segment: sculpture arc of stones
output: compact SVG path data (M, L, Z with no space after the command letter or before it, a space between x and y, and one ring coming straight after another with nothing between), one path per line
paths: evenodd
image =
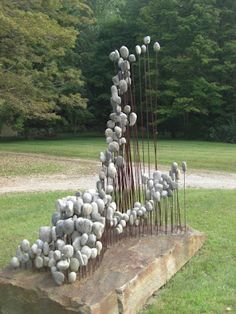
M178 184L180 173L177 162L173 162L169 174L162 173L157 166L157 132L155 128L157 103L157 97L153 97L150 92L153 87L150 65L151 61L149 54L150 36L145 36L143 46L135 46L135 54L130 54L128 48L124 46L110 53L109 58L114 64L116 72L112 79L111 96L112 113L110 114L105 133L107 149L100 153L100 160L102 164L95 190L91 189L84 192L77 192L75 196L69 196L56 200L56 210L53 214L51 220L52 226L44 226L39 229L39 238L31 245L27 239L23 240L17 248L16 253L10 263L13 268L29 268L50 270L56 284L72 283L92 273L100 264L107 247L125 238L143 236L147 234L173 234L186 232L185 182L186 162L182 162L182 169L184 176L184 198L183 211L180 207ZM156 59L155 75L158 76L157 58L160 48L159 42L155 42L152 49ZM151 156L152 148L154 148L155 170L151 169ZM137 124L137 115L140 117L141 142ZM140 105L137 113L136 103Z

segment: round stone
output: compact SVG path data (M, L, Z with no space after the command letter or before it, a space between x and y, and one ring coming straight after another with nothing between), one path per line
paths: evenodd
M150 36L145 36L144 39L144 44L148 45L149 44L151 39Z
M48 267L50 268L56 265L56 262L54 258L49 258Z
M73 247L75 251L82 249L81 248L81 236L78 236L78 237L74 239L73 243Z
M58 271L57 270L56 266L53 266L49 269L51 269L51 273Z
M60 212L54 212L52 215L51 221L52 225L54 225L55 226L58 220L62 219L61 218Z
M63 221L63 232L68 235L72 234L74 230L74 223L73 219L70 218Z
M90 247L94 247L96 242L96 235L92 233L88 236L87 245Z
M153 46L154 51L157 52L160 50L160 44L157 42L155 42Z
M43 258L41 256L37 256L34 261L35 266L38 270L39 269L43 267Z
M89 203L84 203L82 207L83 216L85 217L89 216L92 212L92 205Z
M46 242L44 242L43 249L43 253L46 257L49 253L49 244Z
M68 275L68 281L69 283L73 283L77 280L76 279L77 276L75 272L70 272Z
M43 243L44 243L41 239L37 239L35 243L36 243L39 249L42 249L43 247Z
M61 251L59 250L55 250L54 253L53 258L54 256L55 261L59 261L61 259L62 255Z
M30 248L30 244L28 240L26 239L24 239L21 243L21 250L24 252L29 252Z
M76 258L71 258L70 262L70 266L69 266L71 271L73 272L77 272L79 268L80 264L78 259Z
M87 233L83 233L80 239L80 243L82 247L83 246L87 243L88 239L88 237L89 237Z
M31 246L31 250L33 254L37 254L37 251L38 247L36 243L35 243Z
M65 213L65 218L67 218L72 217L74 213L74 208L73 210L74 205L73 201L69 200L66 202Z
M107 185L106 190L106 191L107 194L111 194L113 191L114 190L113 185Z
M120 219L120 223L124 229L126 226L126 221L122 219L121 221Z
M137 117L136 113L132 112L131 113L129 117L130 125L130 126L134 126L136 122L137 118Z
M83 202L86 203L91 203L92 201L92 195L90 193L86 192L83 194Z
M93 233L94 233L98 240L99 239L103 236L102 235L104 230L104 225L102 223L98 222L94 222L92 228Z
M116 159L115 164L119 167L125 166L124 165L125 162L123 157L122 156L118 156Z
M91 258L94 259L97 257L98 253L97 248L91 248Z
M83 202L82 198L77 198L77 199L74 203L74 212L76 215L80 215L81 213L81 208L83 204Z
M117 142L113 141L114 142L109 143L108 148L110 152L118 152L119 150L119 144Z
M65 275L61 272L55 271L56 272L52 272L52 275L54 280L57 285L61 285L63 284L65 279Z
M17 257L13 257L10 262L11 267L15 268L19 268L20 266L20 262L18 258Z
M57 268L61 271L63 271L69 268L69 262L66 260L62 260L57 263Z
M98 253L99 256L102 249L103 246L101 241L97 241L96 244L96 246Z
M85 245L85 246L82 247L81 252L82 255L86 255L88 259L91 257L91 248L89 248L89 247Z
M51 241L51 227L45 226L41 227L40 226L39 233L39 239L43 241L43 242L47 242L50 243Z
M129 55L129 51L127 47L126 46L122 46L120 49L120 54L122 58L127 59Z
M92 230L92 226L93 224L91 220L85 219L84 220L83 229L83 233L85 233L90 234Z
M58 249L58 250L62 251L63 246L64 248L65 242L63 240L59 239L56 241L56 246Z
M71 258L72 257L74 253L74 249L72 245L65 245L62 250L62 252L64 255L65 256L68 258Z
M138 45L136 45L135 50L137 55L140 55L141 53L141 47Z

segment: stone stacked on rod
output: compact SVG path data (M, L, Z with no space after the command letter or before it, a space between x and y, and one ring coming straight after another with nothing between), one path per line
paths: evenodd
M111 96L110 100L112 109L105 131L107 147L105 151L100 153L101 168L99 172L96 188L77 193L73 196L69 196L56 200L56 210L51 219L51 226L44 226L39 229L39 238L31 245L27 239L23 240L17 248L16 254L11 261L11 267L20 268L49 269L56 284L72 283L77 279L85 276L95 270L99 265L108 246L125 237L140 236L145 234L171 233L186 231L186 220L184 226L181 220L181 212L178 191L178 184L180 171L176 162L172 164L169 174L162 173L156 166L152 174L150 170L149 140L148 136L148 173L146 173L146 164L144 150L144 137L142 137L142 160L138 139L137 114L134 91L132 77L136 55L139 62L139 74L142 61L147 69L149 55L148 46L151 40L150 36L145 36L143 45L135 47L136 54L130 54L128 48L124 46L110 53L109 57L119 71L112 77ZM159 52L161 46L156 42L153 47L155 53ZM145 96L140 95L139 102L143 103L148 92L144 89ZM181 166L185 175L187 166L184 161ZM141 112L141 117L144 113L148 118L148 112ZM144 128L144 118L140 127ZM144 73L145 81L148 74ZM146 125L147 131L150 125Z

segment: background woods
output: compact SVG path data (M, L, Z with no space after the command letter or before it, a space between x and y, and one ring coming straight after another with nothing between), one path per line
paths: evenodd
M153 83L151 94L153 98L158 100L155 108L159 133L167 133L172 135L234 142L236 137L235 71L236 59L236 3L232 0L194 0L190 1L176 0L140 1L136 0L122 1L111 0L89 1L46 1L42 0L32 1L0 0L0 125L9 125L23 135L47 135L65 131L76 132L82 129L103 129L107 115L110 111L110 95L111 76L114 72L113 66L108 57L109 52L124 44L134 51L135 44L141 44L144 35L150 34L153 39L160 42L161 50L158 56L158 90ZM150 76L155 80L155 56L150 53Z

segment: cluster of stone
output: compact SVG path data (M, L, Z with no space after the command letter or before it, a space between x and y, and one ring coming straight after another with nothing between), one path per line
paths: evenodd
M135 56L129 54L128 47L122 46L119 53L118 49L110 53L110 59L118 64L119 70L117 74L112 78L113 84L111 87L111 98L110 100L113 110L107 123L107 127L105 131L105 135L108 146L105 152L100 152L100 160L102 163L102 167L99 173L99 180L97 183L97 189L101 198L108 197L108 195L112 195L114 188L114 181L117 175L118 168L124 166L125 162L123 155L126 139L124 135L126 129L135 125L137 118L136 113L131 111L131 106L127 105L122 107L122 100L121 96L127 92L131 82L130 64L129 60L135 61Z
M162 171L154 171L151 177L150 177L146 174L142 174L142 184L144 185L145 195L146 200L153 200L157 202L161 202L161 198L173 197L173 192L178 189L178 182L180 178L180 174L181 172L176 162L172 162L171 168L169 172L169 175L161 172ZM182 170L185 174L187 167L186 162L182 162Z
M139 226L141 218L148 218L148 212L153 210L155 201L160 202L164 198L171 195L172 191L178 188L178 182L179 172L177 163L173 163L169 176L156 170L150 179L146 174L141 175L146 197L145 203L135 202L133 207L125 212L117 211L117 204L113 201L114 184L119 168L125 165L123 154L126 143L125 133L126 129L135 125L137 118L136 114L128 104L122 105L121 96L127 92L131 84L130 62L135 62L136 58L134 54L129 54L128 47L122 46L120 51L116 50L110 53L110 59L118 64L119 71L112 79L113 83L111 90L111 103L113 110L107 122L107 127L105 131L106 141L108 145L106 151L99 153L102 166L99 172L99 179L96 185L96 190L88 190L83 193L77 192L75 196L69 196L56 201L56 211L51 217L52 226L44 226L39 229L39 238L31 245L27 239L23 240L17 248L16 254L11 261L11 266L15 268L23 267L32 267L38 269L49 268L56 284L60 285L66 282L73 283L76 279L80 267L86 266L90 259L95 259L100 255L103 248L102 238L106 225L115 229L117 235L123 234L126 225ZM135 47L136 54L146 53L146 44L151 43L148 35L144 40L145 45ZM160 46L156 41L154 45L154 50L159 52ZM182 166L184 173L186 170L186 162Z
M56 205L57 211L52 216L52 226L44 226L39 229L39 239L31 246L28 240L23 240L16 250L16 256L12 258L11 265L15 268L22 266L33 267L37 269L46 268L50 268L54 281L59 285L63 283L67 277L68 283L75 282L79 268L88 264L89 259L94 259L101 253L102 247L101 239L105 226L105 218L103 215L105 207L104 201L100 198L98 193L94 190L88 190L82 194L78 192L76 196L69 196L65 198L57 200Z

